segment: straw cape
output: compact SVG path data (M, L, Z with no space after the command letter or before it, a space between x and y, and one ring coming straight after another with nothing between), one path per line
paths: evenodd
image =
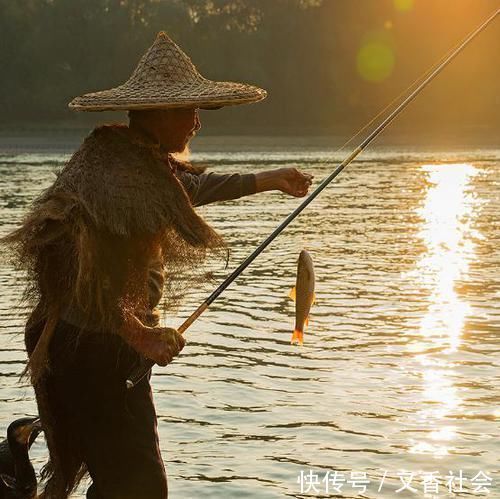
M266 97L267 91L255 86L241 83L212 81L203 77L197 70L191 60L165 32L160 32L155 41L142 58L132 75L124 84L111 89L90 93L77 97L70 102L69 107L74 110L83 111L129 110L136 109L163 109L185 107L214 108L256 102Z

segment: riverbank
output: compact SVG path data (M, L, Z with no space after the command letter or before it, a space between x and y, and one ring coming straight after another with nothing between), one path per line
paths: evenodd
M244 150L262 151L279 150L336 150L346 142L351 134L330 135L326 134L315 135L303 134L248 135L210 134L204 128L191 143L192 149L207 152L224 150L229 153ZM48 152L69 153L75 150L87 134L91 131L91 127L68 128L64 127L48 127L18 126L10 128L0 128L0 154L16 154L34 152L44 153ZM433 133L410 134L389 130L369 148L390 147L413 148L432 151L449 151L479 149L498 149L498 140L484 134L477 130L467 135L443 132L440 136ZM360 138L352 141L352 147L360 142Z

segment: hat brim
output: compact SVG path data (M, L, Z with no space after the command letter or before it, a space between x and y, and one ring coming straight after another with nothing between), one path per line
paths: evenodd
M231 82L220 82L203 79L188 84L164 85L160 82L139 88L130 81L120 86L111 89L83 95L72 100L69 105L70 109L78 111L117 111L186 108L217 109L227 106L246 104L260 101L267 96L267 91L253 85Z

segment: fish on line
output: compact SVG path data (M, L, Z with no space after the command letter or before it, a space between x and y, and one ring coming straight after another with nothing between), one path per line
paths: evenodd
M311 256L306 250L302 250L299 256L297 270L296 284L290 292L289 297L295 301L295 326L291 340L291 344L303 345L303 341L304 327L308 325L310 310L315 300L315 276L313 262Z

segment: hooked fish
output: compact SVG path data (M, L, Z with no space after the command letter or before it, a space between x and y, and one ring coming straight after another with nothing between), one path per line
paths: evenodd
M291 299L295 301L295 326L291 341L292 344L303 345L303 336L304 326L308 324L308 320L311 307L315 300L315 277L313 264L311 256L306 250L302 250L299 256L298 262L296 284L291 290L289 295Z

